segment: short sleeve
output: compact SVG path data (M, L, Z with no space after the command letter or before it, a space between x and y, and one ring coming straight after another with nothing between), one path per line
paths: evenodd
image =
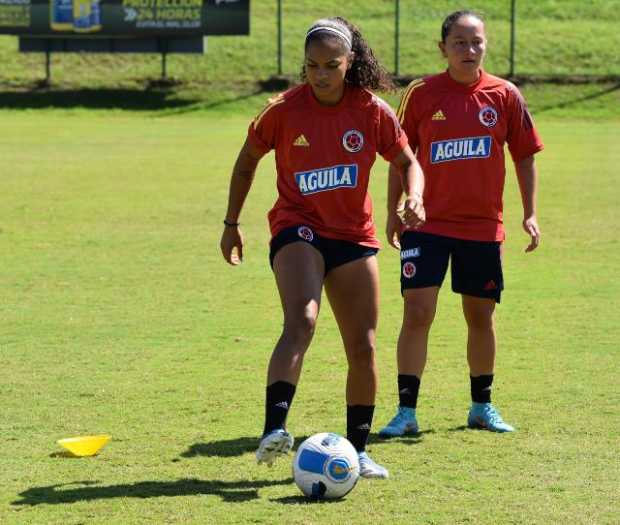
M407 146L408 142L407 136L403 131L395 114L389 106L385 103L381 102L379 105L379 114L377 151L385 160L389 162L395 158Z
M278 111L274 108L285 100L280 96L270 100L268 104L255 118L251 123L248 129L248 139L250 143L263 153L265 153L275 148L277 128L277 119Z
M534 154L542 150L544 146L535 126L524 99L518 89L513 85L509 83L508 90L508 101L509 117L507 139L508 147L514 162L517 162Z

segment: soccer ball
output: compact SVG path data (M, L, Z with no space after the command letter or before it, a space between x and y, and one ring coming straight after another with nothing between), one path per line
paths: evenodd
M353 489L359 477L359 467L358 453L350 442L345 438L333 433L318 433L306 439L299 447L293 461L293 475L296 483L304 495L316 499L334 499L343 497Z

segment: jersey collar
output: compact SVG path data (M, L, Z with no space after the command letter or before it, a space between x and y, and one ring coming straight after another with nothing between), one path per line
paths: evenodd
M477 81L472 84L466 85L458 82L453 79L449 74L447 68L443 75L446 83L449 87L452 90L465 93L474 93L483 86L487 78L487 75L485 71L481 69L480 72L481 73Z
M345 83L344 93L342 98L337 105L331 106L324 105L318 102L314 96L310 84L306 83L306 95L309 102L308 102L312 109L319 112L328 113L335 113L342 110L347 104L350 96L351 90L351 86L347 83Z

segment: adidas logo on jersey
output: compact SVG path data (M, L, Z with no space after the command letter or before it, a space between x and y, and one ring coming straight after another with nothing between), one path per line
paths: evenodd
M432 120L446 120L446 118L441 109L440 109L432 116Z
M369 424L367 422L356 427L357 430L361 430L366 431L366 430L370 431L371 428Z
M277 403L276 402L275 407L281 408L287 410L288 410L289 406L287 402L286 401L282 401L282 402Z
M309 143L303 134L300 134L294 142L293 145L296 146L309 147L310 145Z

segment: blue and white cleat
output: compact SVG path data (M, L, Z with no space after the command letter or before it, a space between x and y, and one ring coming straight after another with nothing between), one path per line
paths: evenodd
M263 437L256 452L257 463L265 463L269 466L271 466L277 457L287 454L291 449L294 443L294 439L293 436L283 429L275 429Z
M360 476L364 478L385 479L389 478L389 473L387 469L373 461L368 455L365 451L358 454L360 466Z
M379 436L386 438L401 436L409 434L417 434L419 429L416 417L416 410L412 408L399 406L397 413L385 427L379 431Z
M474 402L469 412L467 425L468 423L468 428L485 429L490 431L502 433L515 431L514 427L504 422L500 414L491 403L478 403Z

